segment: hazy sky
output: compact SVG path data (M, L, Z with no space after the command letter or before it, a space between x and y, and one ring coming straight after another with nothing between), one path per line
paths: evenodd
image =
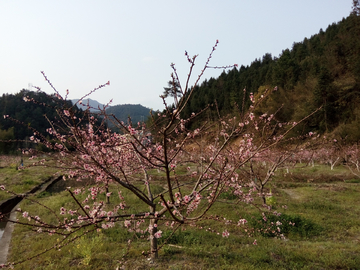
M181 81L185 83L189 65L183 53L186 49L191 56L199 53L194 75L197 75L217 39L220 43L211 62L214 66L234 64L247 65L267 52L277 57L285 48L291 48L294 42L300 42L319 32L320 28L326 29L328 25L350 15L352 0L219 0L215 1L211 0L130 0L126 1L114 0L65 0L59 1L41 0L0 0L0 93L16 93L32 84L39 87L48 94L53 93L42 77L40 71L44 71L60 93L65 95L66 89L70 91L70 98L80 98L98 85L110 81L111 85L89 96L102 103L106 103L113 98L113 105L122 104L140 104L153 109L163 109L159 96L170 79L172 61L176 65ZM206 72L204 78L217 77L223 70L214 70Z

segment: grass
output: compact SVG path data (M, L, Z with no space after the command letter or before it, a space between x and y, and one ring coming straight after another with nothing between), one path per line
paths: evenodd
M360 269L360 206L359 201L360 185L343 167L336 167L332 172L328 166L320 166L291 169L288 174L285 169L276 171L274 181L269 184L276 199L274 210L284 213L280 219L269 217L268 221L294 222L295 226L284 225L285 240L273 237L260 230L261 213L248 205L237 205L231 193L224 193L210 213L214 215L220 215L237 222L239 215L248 219L250 224L249 230L253 232L250 237L242 230L235 226L226 227L230 233L230 238L223 238L216 233L224 231L224 224L205 219L199 226L210 227L214 232L192 227L176 231L160 251L160 258L153 263L140 254L149 249L148 241L140 241L136 236L124 230L121 222L113 228L88 235L58 250L53 250L32 260L25 262L14 269L114 269L123 265L127 269ZM29 227L15 226L9 259L13 261L31 256L61 241L61 236L34 233ZM37 194L37 200L56 210L61 206L68 208L73 204L66 192ZM39 216L44 216L55 221L55 217L30 201L23 201L21 208L39 212ZM135 197L130 197L129 206L126 211L144 210ZM159 179L154 188L161 192L162 185ZM170 235L170 230L164 230L163 236ZM132 242L128 251L127 243L130 238ZM256 238L257 245L252 244ZM282 208L286 205L287 209Z
M25 193L29 191L34 187L40 184L47 179L57 172L57 170L53 168L49 167L35 167L29 166L33 161L24 158L24 169L17 169L20 164L20 157L12 156L9 157L5 156L0 156L0 185L4 185L7 189L17 194L21 194ZM10 193L0 192L0 201L1 201L13 196L14 195Z

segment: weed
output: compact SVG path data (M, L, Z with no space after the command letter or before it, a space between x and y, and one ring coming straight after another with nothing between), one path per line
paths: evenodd
M52 193L45 191L41 192L35 196L38 198L43 198L48 197L52 195Z
M258 232L262 235L266 237L276 237L282 234L287 236L291 235L293 236L297 235L303 238L307 238L318 235L323 231L322 227L316 224L310 220L297 215L293 215L281 214L280 216L274 215L267 215L266 217L260 216L251 220L251 225L253 226L254 230Z
M75 242L75 247L74 249L75 255L81 258L81 264L87 266L89 265L95 254L99 252L104 242L104 238L103 234L100 233L96 235L92 235L78 239L76 243Z

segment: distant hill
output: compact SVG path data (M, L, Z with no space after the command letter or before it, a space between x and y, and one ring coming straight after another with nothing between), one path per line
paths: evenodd
M82 109L84 110L88 107L85 105L89 104L91 112L96 111L100 108L101 109L103 109L105 105L98 102L98 101L87 98L82 101L82 103L84 106L77 104L77 107ZM72 103L74 104L80 100L78 99L71 99Z
M48 95L42 92L36 92L23 89L18 94L3 94L0 98L0 115L5 117L0 117L0 153L12 153L16 152L18 148L23 148L32 147L29 138L33 135L35 130L42 134L47 135L47 129L51 127L49 121L57 124L58 118L56 110L64 105L69 108L79 100L77 99L65 102L54 97L54 95ZM146 121L150 114L150 109L138 104L136 105L130 104L111 106L106 110L107 114L112 114L121 121L128 124L128 117L131 117L132 122L135 126L139 122ZM88 99L83 104L89 103L95 112L97 108L103 108L104 105L94 100ZM36 102L25 102L24 97L36 100ZM86 106L77 106L85 110ZM81 112L75 110L76 114ZM108 122L110 128L112 123ZM16 121L9 119L11 118L16 119ZM14 140L10 143L6 141Z
M125 123L127 123L128 119L128 117L131 117L131 120L133 124L137 124L135 123L140 122L146 121L146 120L150 115L150 109L143 106L139 104L122 104L124 105L119 105L113 106L107 109L106 108L106 113L109 114L113 114L116 118Z
M106 113L110 115L113 114L116 118L125 123L127 123L130 116L132 122L135 124L138 122L146 121L146 120L150 115L150 109L143 106L139 104L122 104L120 105L110 106L106 109ZM98 102L98 101L90 99L84 99L82 104L86 105L89 104L91 112L95 112L100 109L98 108L103 109L105 105ZM84 110L88 107L77 104L78 108L82 108ZM80 99L71 99L72 103L75 104ZM111 126L111 123L108 124Z

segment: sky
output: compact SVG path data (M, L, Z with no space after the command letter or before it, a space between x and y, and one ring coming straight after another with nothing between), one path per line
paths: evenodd
M112 105L123 104L139 104L155 110L164 108L160 96L171 77L172 70L169 64L174 63L178 73L181 85L185 85L189 69L189 64L184 54L186 49L190 56L198 55L191 82L193 85L215 42L220 41L209 65L220 66L237 64L247 66L267 53L277 57L287 48L291 49L293 43L302 41L318 33L321 28L325 31L329 24L340 21L351 13L352 0L260 0L256 1L244 0L127 0L64 0L60 1L38 0L0 0L0 94L8 93L13 94L33 86L39 87L48 94L54 93L42 76L41 71L45 73L60 94L65 96L68 88L70 99L81 98L99 85L110 81L110 85L92 94L90 98L104 104L113 99ZM222 70L207 70L202 80L220 76Z

